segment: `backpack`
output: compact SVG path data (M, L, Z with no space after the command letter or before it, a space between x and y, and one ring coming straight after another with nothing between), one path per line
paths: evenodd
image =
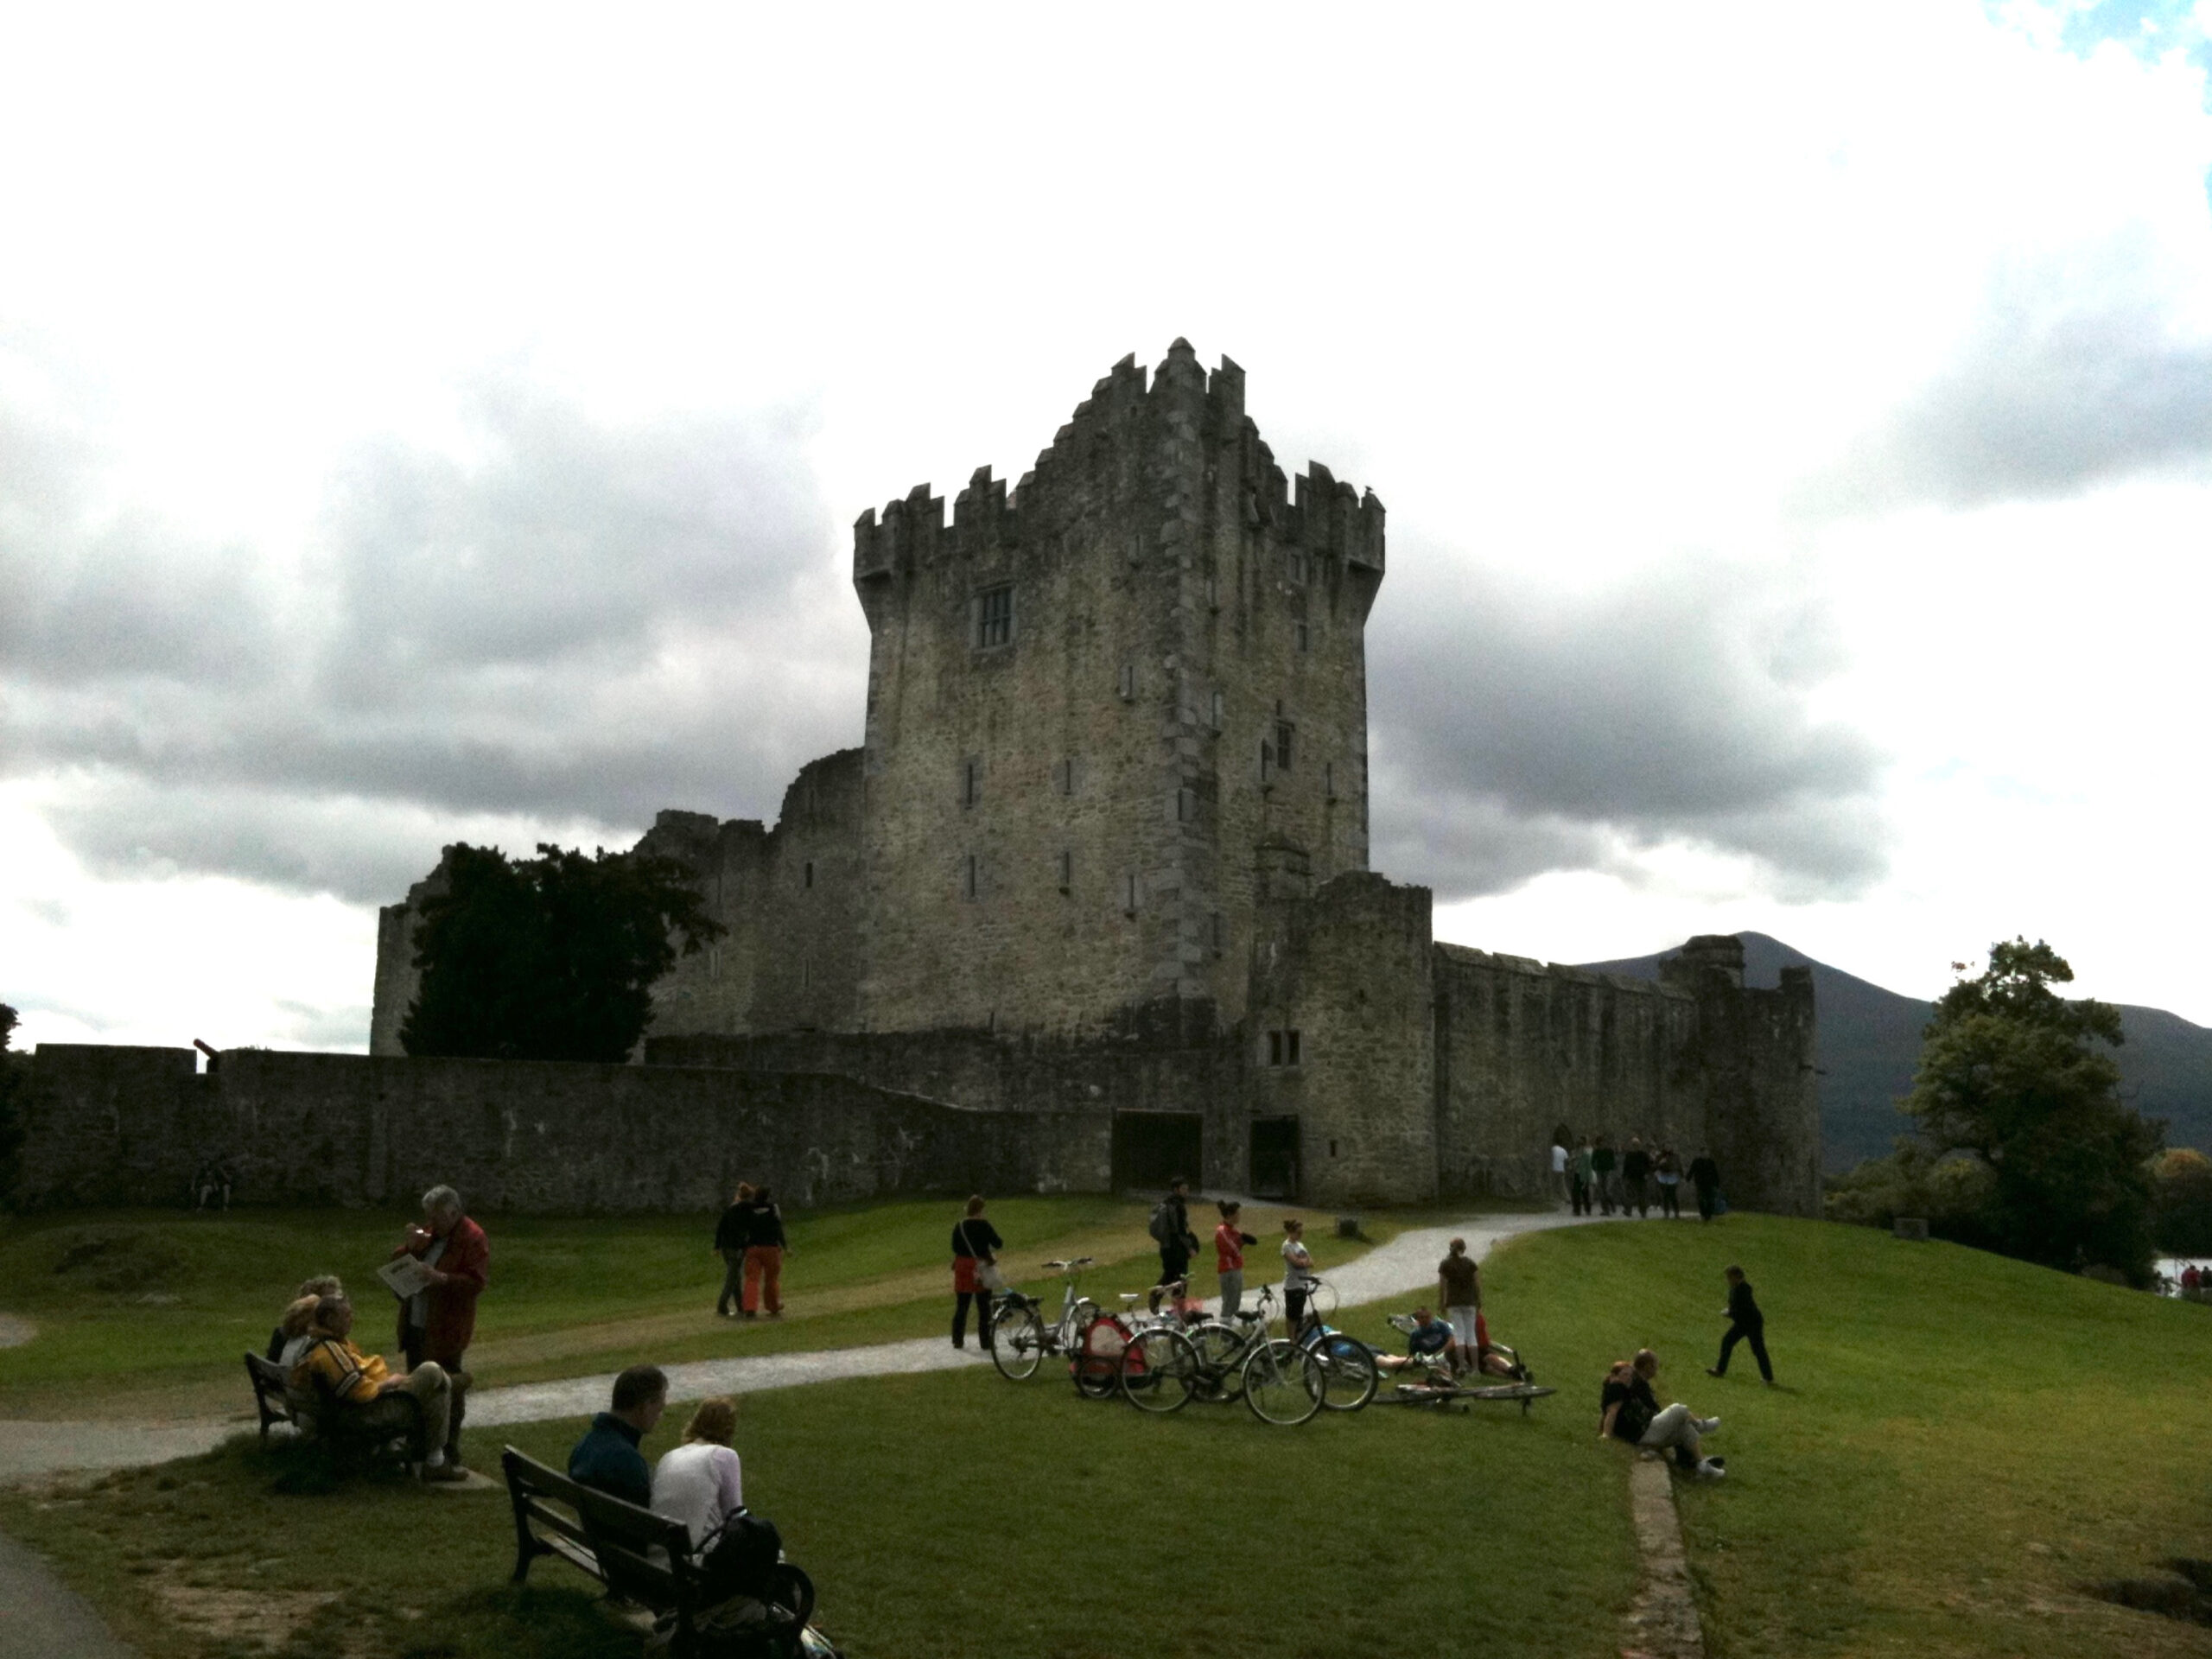
M1153 1211L1148 1225L1149 1235L1158 1244L1167 1245L1179 1242L1180 1235L1177 1226L1174 1210L1171 1200L1162 1198Z
M770 1599L775 1588L775 1571L781 1556L780 1534L773 1523L744 1509L730 1515L699 1552L707 1600L715 1604L741 1596L765 1601Z

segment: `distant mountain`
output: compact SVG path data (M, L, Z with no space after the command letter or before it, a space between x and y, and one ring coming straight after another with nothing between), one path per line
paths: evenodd
M1744 932L1746 984L1771 988L1786 964L1812 969L1819 1027L1818 1046L1826 1167L1833 1173L1888 1152L1894 1136L1910 1127L1893 1104L1910 1086L1932 1004L1890 991L1807 957L1780 941L1758 932ZM2126 1042L2117 1052L2124 1096L2148 1116L2167 1120L2167 1144L2212 1149L2212 1032L2160 1009L2120 1005ZM1636 959L1581 964L1593 970L1656 980L1661 959L1670 952Z

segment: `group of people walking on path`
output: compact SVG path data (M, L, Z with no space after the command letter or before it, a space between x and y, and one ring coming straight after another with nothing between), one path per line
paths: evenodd
M717 1317L753 1319L764 1312L771 1318L781 1317L780 1274L790 1249L781 1211L769 1186L741 1183L718 1221L713 1247L725 1262L725 1274L716 1308Z
M1680 1218L1680 1190L1686 1179L1692 1187L1700 1220L1708 1222L1725 1209L1717 1162L1704 1150L1685 1167L1674 1147L1646 1143L1641 1135L1631 1135L1626 1149L1617 1151L1607 1135L1585 1135L1578 1147L1570 1150L1572 1136L1562 1131L1549 1150L1554 1184L1575 1215L1634 1213L1644 1218L1656 1203L1662 1217Z

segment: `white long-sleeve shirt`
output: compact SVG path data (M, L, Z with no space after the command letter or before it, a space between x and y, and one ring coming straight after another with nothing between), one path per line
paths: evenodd
M683 1522L689 1531L693 1547L696 1549L730 1515L743 1506L741 1459L731 1447L708 1441L689 1441L663 1455L652 1475L651 1507L655 1513Z

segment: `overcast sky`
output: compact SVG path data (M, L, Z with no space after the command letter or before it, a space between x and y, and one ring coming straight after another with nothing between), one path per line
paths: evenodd
M2190 6L1906 4L1838 8L1155 8L619 12L16 8L0 25L0 986L28 1039L364 1046L376 916L454 840L626 845L662 805L772 819L798 764L861 738L867 632L847 580L851 519L925 480L948 496L982 463L1016 478L1117 357L1156 363L1176 335L1246 366L1249 409L1288 469L1317 458L1388 504L1391 568L1370 626L1376 868L1436 889L1440 938L1562 962L1641 954L1700 931L1758 928L1883 985L1930 995L1998 937L2047 937L2094 994L2210 1022L2203 684L2212 496L2212 54Z

